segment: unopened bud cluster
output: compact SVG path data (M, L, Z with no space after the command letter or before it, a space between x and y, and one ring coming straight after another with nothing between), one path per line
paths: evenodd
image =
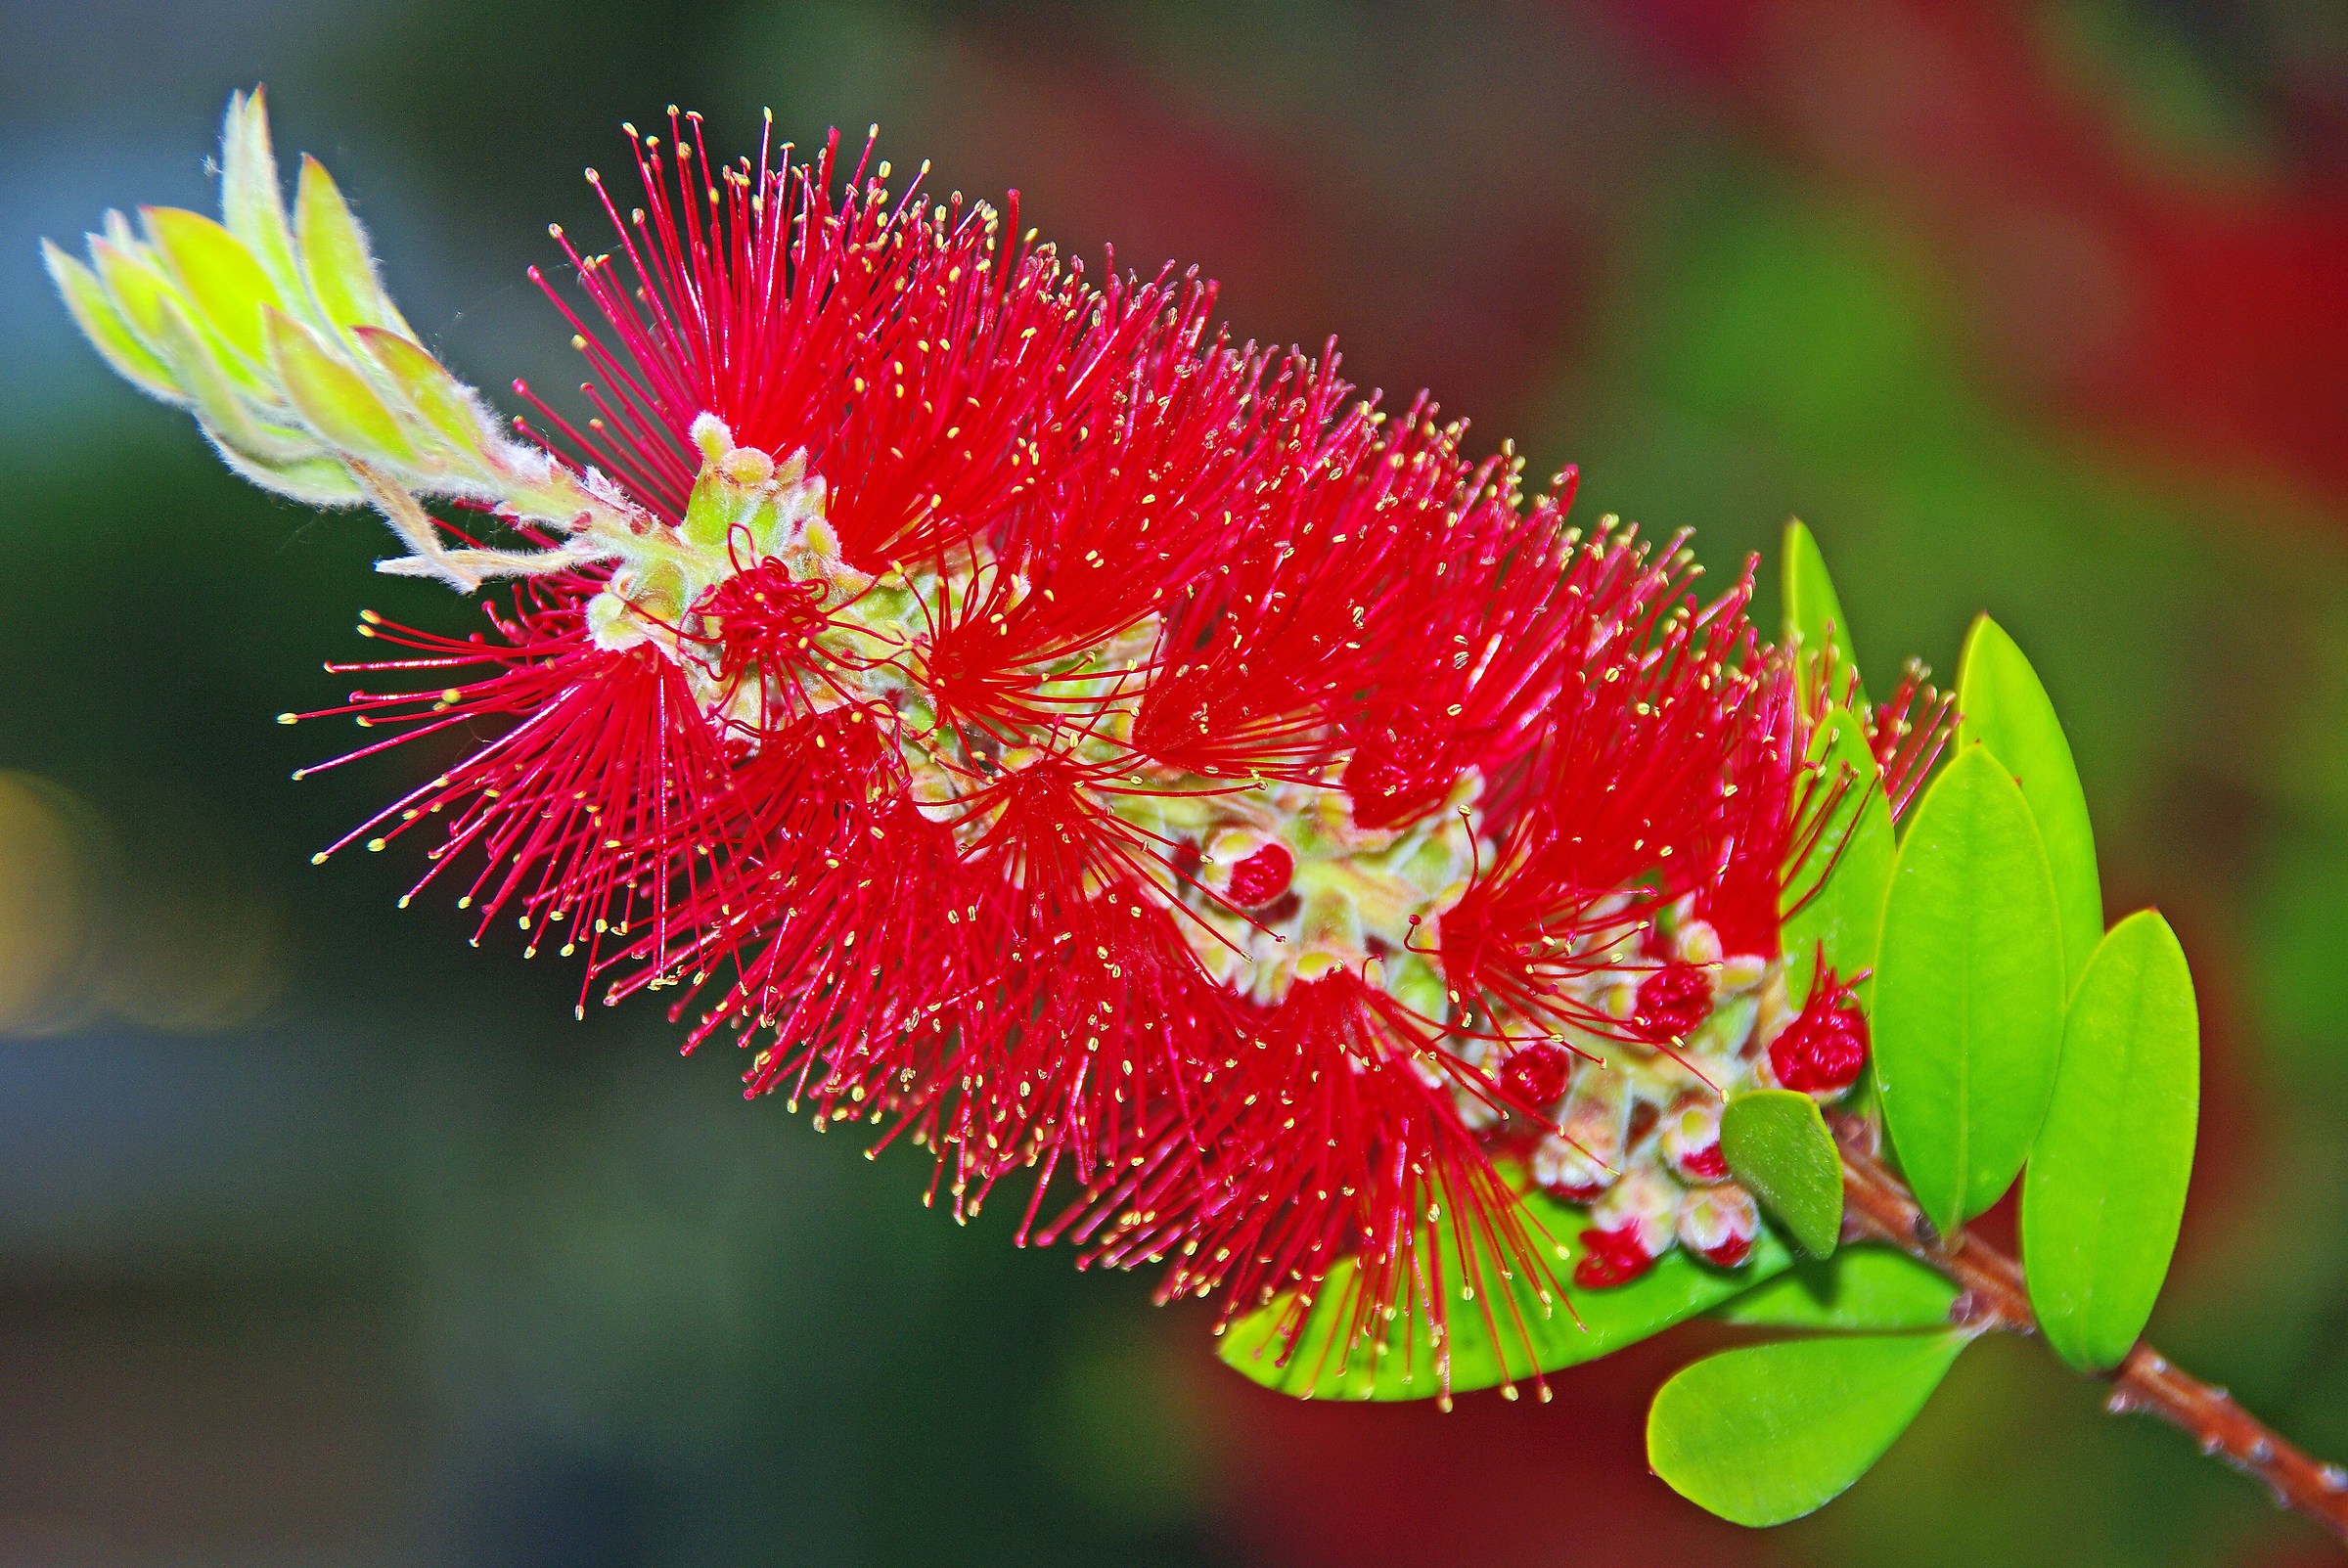
M1749 1255L1761 1220L1752 1196L1733 1180L1719 1139L1726 1099L1753 1088L1794 1088L1829 1103L1851 1090L1865 1065L1866 1023L1854 1000L1829 974L1804 1006L1788 999L1786 963L1775 955L1723 953L1716 929L1674 909L1647 932L1637 964L1592 970L1585 982L1592 1002L1616 1027L1579 1032L1573 1047L1543 1041L1494 1043L1479 1053L1519 1101L1539 1114L1530 1130L1482 1101L1463 1100L1463 1114L1522 1154L1531 1184L1558 1199L1588 1206L1590 1223L1574 1272L1576 1283L1595 1287L1626 1282L1677 1245L1720 1268L1738 1267Z

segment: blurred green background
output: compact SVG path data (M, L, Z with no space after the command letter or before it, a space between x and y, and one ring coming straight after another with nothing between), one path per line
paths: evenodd
M1242 336L1344 343L1352 375L1400 395L1431 384L1484 446L1513 433L1539 472L1579 461L1585 509L1687 527L1722 575L1798 512L1821 533L1872 664L1918 652L1947 668L1972 610L1989 606L2029 649L2072 726L2117 910L2158 902L2187 937L2209 1017L2209 1110L2163 1344L2318 1449L2348 1456L2348 13L2326 0L2074 0L2009 7L1911 0L1566 0L1545 5L787 3L13 0L0 13L0 1564L909 1564L2317 1563L2321 1544L2162 1428L2114 1420L2034 1347L1984 1346L1876 1473L1820 1517L1762 1538L1701 1518L1644 1473L1643 1401L1702 1329L1560 1378L1558 1403L1366 1410L1288 1405L1217 1368L1200 1319L1148 1309L1143 1280L1094 1278L922 1209L925 1168L742 1100L725 1052L681 1061L655 1008L569 1020L576 971L465 944L463 919L437 900L393 911L412 867L307 858L424 768L406 756L289 783L338 741L272 716L332 701L361 605L455 629L471 612L436 590L372 576L381 529L274 503L226 475L182 420L113 382L73 336L37 267L36 236L72 240L112 203L212 204L205 158L229 89L265 80L282 150L319 153L362 206L409 317L474 381L565 383L565 334L520 274L554 255L543 223L594 226L580 166L621 157L616 121L698 106L719 145L878 121L900 168L929 157L937 189L1021 190L1032 221L1083 255L1201 263Z

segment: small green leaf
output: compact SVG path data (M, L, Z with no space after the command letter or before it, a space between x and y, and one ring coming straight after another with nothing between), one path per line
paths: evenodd
M301 285L294 258L290 228L268 125L264 91L257 86L250 94L233 93L225 119L222 143L222 209L226 227L249 251L287 298L297 296Z
M1817 1258L1830 1257L1838 1241L1843 1210L1843 1182L1839 1153L1817 1103L1806 1094L1789 1090L1758 1090L1730 1099L1720 1123L1720 1145L1734 1177L1790 1231L1804 1251Z
M469 390L427 350L393 331L375 327L361 327L354 330L364 348L387 377L419 418L457 454L473 457L487 443L483 416Z
M1782 930L1789 995L1798 1000L1809 996L1822 947L1826 963L1844 978L1871 968L1875 961L1884 896L1897 851L1896 833L1874 757L1862 725L1847 709L1831 708L1813 733L1810 755L1821 767L1819 789L1843 791L1805 865L1788 877L1784 901L1791 907Z
M1985 614L1975 620L1964 645L1959 672L1960 745L1978 739L2017 781L2037 825L2059 905L2067 987L2075 987L2103 930L2100 889L2088 805L2063 730L2038 675L2011 638Z
M1814 536L1799 519L1788 519L1784 535L1782 568L1782 598L1785 639L1807 659L1832 649L1833 689L1827 695L1838 701L1842 683L1856 677L1859 668L1849 631L1849 625ZM1867 704L1863 691L1858 699L1862 708Z
M261 315L264 308L284 304L278 291L245 246L223 226L200 214L180 208L145 207L140 209L158 255L191 303L193 316L239 355L256 365L267 362Z
M316 454L314 443L260 419L230 384L210 342L190 318L178 294L160 295L157 324L158 350L178 385L186 391L201 425L215 441L266 464Z
M165 358L162 348L164 300L175 297L177 291L153 264L145 247L134 240L119 241L91 235L90 251L95 270L113 304L127 326L159 360Z
M187 401L164 365L134 333L116 309L96 273L45 239L42 243L44 263L78 327L116 373L153 396L177 404Z
M1970 1339L1960 1332L1808 1338L1732 1350L1684 1367L1657 1392L1648 1422L1648 1455L1651 1469L1680 1495L1732 1523L1757 1527L1780 1524L1815 1511L1856 1482L1908 1427Z
M322 452L310 432L286 427L257 414L228 383L213 357L213 350L188 318L176 295L164 296L158 318L161 353L179 384L188 391L201 428L232 470L261 486L297 501L326 506L346 505L363 497L348 472Z
M1802 1261L1773 1279L1712 1311L1716 1321L1748 1326L1886 1331L1945 1327L1959 1289L1945 1276L1898 1250L1874 1242L1841 1247L1830 1260Z
M381 283L365 234L327 169L313 157L304 156L294 202L296 244L313 297L326 318L338 327L384 326L412 338L414 335L390 301Z
M2030 1294L2048 1341L2065 1361L2085 1370L2106 1369L2122 1362L2148 1320L2176 1243L2191 1165L2198 1104L2198 1018L2190 968L2174 934L2159 914L2145 910L2119 922L2096 950L2070 1005L2054 1095L2024 1181L2021 1229Z
M2020 1170L2044 1117L2060 1053L2064 996L2062 951L2055 896L2030 810L2012 777L1978 744L1964 747L1923 797L1901 847L1886 901L1871 1017L1879 1098L1902 1168L1924 1213L1945 1232L1995 1203Z
M203 428L212 437L216 452L230 470L255 485L300 503L323 508L355 506L369 499L344 466L330 457L265 459L242 452L219 438L207 426Z
M332 447L363 459L411 467L417 460L416 450L396 419L361 376L325 345L309 328L272 308L265 314L270 359L289 400L303 420Z
M1556 1306L1544 1309L1531 1282L1520 1277L1512 1284L1512 1301L1446 1302L1451 1390L1465 1394L1597 1359L1666 1329L1770 1278L1792 1262L1785 1246L1765 1227L1745 1263L1736 1269L1715 1269L1675 1248L1646 1274L1622 1285L1586 1291L1560 1282ZM1289 1355L1281 1355L1280 1330L1287 1305L1285 1298L1237 1321L1217 1346L1220 1360L1257 1384L1292 1396L1398 1401L1433 1398L1443 1391L1426 1323L1417 1310L1399 1313L1383 1355L1368 1344L1348 1352L1343 1340L1353 1320L1348 1295L1354 1270L1349 1260L1332 1271ZM1526 1222L1538 1246L1547 1232L1558 1281L1568 1280L1588 1218L1582 1209L1534 1193L1524 1197ZM1452 1271L1446 1232L1446 1272Z

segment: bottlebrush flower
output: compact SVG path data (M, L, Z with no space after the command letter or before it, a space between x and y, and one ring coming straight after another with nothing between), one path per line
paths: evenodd
M1759 1220L1718 1150L1720 1097L1766 1076L1826 1092L1848 1084L1862 1054L1830 982L1803 1008L1787 995L1780 921L1839 787L1806 759L1821 699L1746 621L1749 574L1705 601L1683 538L1652 547L1615 520L1569 526L1572 472L1528 495L1513 451L1476 461L1429 401L1388 416L1319 358L1233 344L1213 327L1213 288L1188 275L1099 278L1017 233L1017 205L932 202L865 154L711 161L695 115L632 139L639 192L623 199L591 171L615 236L592 253L558 232L571 288L541 278L591 369L583 422L516 387L537 414L516 441L424 349L384 296L360 231L314 161L286 213L258 93L229 108L222 223L172 211L108 222L87 267L51 248L51 268L82 327L125 377L191 409L234 467L282 493L383 511L409 551L385 570L521 582L463 638L363 621L397 656L349 667L385 686L330 710L389 733L351 757L449 729L493 737L351 835L376 849L436 820L423 883L455 875L485 932L502 916L570 957L609 1001L663 991L691 1046L724 1035L751 1052L747 1087L929 1148L951 1205L974 1213L1006 1177L1025 1178L1023 1239L1071 1238L1104 1265L1164 1264L1162 1294L1218 1297L1223 1320L1278 1302L1291 1326L1338 1287L1351 1347L1382 1342L1396 1315L1514 1311L1512 1279L1553 1304L1559 1246L1523 1208L1525 1184L1591 1209L1571 1277L1582 1289L1632 1279L1676 1243L1726 1269L1745 1261ZM1869 727L1901 802L1935 753L1947 710L1912 684Z

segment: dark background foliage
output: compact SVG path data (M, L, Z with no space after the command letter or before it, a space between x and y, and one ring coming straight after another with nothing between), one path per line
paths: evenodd
M1580 461L1586 507L1698 535L1721 575L1799 511L1825 540L1871 665L1916 651L1948 667L1969 612L1988 605L2030 650L2071 724L2118 910L2156 901L2185 933L2211 1019L2209 1113L2163 1340L2314 1446L2348 1452L2348 20L2315 0L2078 0L1997 8L1923 0L1559 0L1553 4L998 4L380 0L12 4L0 21L0 1562L54 1564L1464 1563L2315 1562L2314 1543L2165 1431L2100 1418L2095 1392L2026 1346L1969 1357L1923 1421L1847 1500L1800 1527L1753 1538L1698 1516L1645 1474L1637 1434L1647 1392L1704 1339L1687 1332L1558 1380L1558 1403L1365 1410L1287 1405L1218 1369L1199 1319L1149 1310L1139 1280L1094 1278L922 1209L923 1168L740 1100L727 1052L682 1061L654 1008L569 1017L576 971L484 944L438 899L394 913L404 866L307 858L426 764L405 758L289 784L338 739L270 719L332 699L361 604L461 625L461 605L367 572L385 540L372 522L280 506L222 473L184 422L114 384L75 339L37 268L36 236L75 237L110 203L211 204L204 159L228 90L265 79L283 151L318 152L363 206L411 319L474 380L565 381L564 334L521 277L551 219L590 227L581 164L619 160L615 121L699 106L732 149L771 104L784 136L880 120L900 168L930 157L938 189L1023 189L1029 218L1083 255L1202 263L1243 336L1344 343L1356 379L1402 393L1431 383L1484 443L1514 433L1540 471Z

